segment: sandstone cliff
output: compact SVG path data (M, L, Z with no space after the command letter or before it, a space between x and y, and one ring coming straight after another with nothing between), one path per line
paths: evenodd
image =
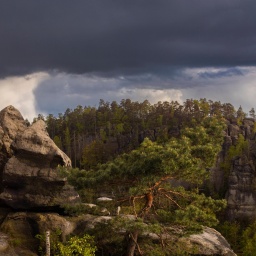
M227 218L230 220L238 219L239 220L252 220L256 218L256 189L255 182L256 174L255 170L256 158L255 122L254 119L247 118L239 125L236 123L228 123L225 133L225 138L222 150L219 155L216 166L212 170L212 184L217 192L218 193L226 197L228 203L227 212ZM233 148L239 147L238 143L239 135L242 135L245 146L246 145L244 149L240 151L238 155L229 156L229 150L233 145ZM228 158L228 162L225 167L223 164Z
M11 106L4 109L0 112L0 123L3 131L2 142L3 148L2 152L1 173L2 181L1 179L2 190L0 194L0 199L3 205L7 205L14 209L25 209L29 210L37 208L43 210L50 208L58 207L62 204L79 200L78 194L68 185L65 179L60 177L57 168L58 165L71 166L71 161L54 143L49 137L47 132L45 124L41 119L27 128L24 120L19 112Z

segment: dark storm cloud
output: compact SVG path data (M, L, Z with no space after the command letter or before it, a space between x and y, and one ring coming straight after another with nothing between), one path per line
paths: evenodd
M243 71L241 69L237 68L230 68L228 69L215 71L205 72L201 72L197 75L199 75L199 77L208 79L219 78L229 77L236 76L240 76L244 75Z
M119 102L123 99L129 98L136 101L143 101L147 99L154 103L159 101L170 100L176 100L181 98L181 94L179 90L170 87L171 80L162 79L157 76L149 74L133 77L116 77L112 78L108 77L101 77L90 75L78 75L62 73L58 73L47 77L39 82L37 87L33 91L36 101L36 108L37 112L52 113L57 114L64 111L67 107L74 108L78 105L86 106L98 106L99 100L103 99L110 102L114 100ZM180 80L179 82L180 87L184 87Z
M4 76L30 73L36 71L50 71L55 70L70 73L96 73L108 76L114 76L123 74L130 75L145 73L157 73L163 67L173 68L211 66L229 66L256 65L256 2L252 0L216 0L212 1L200 0L133 0L127 1L101 0L52 0L1 0L0 5L0 75Z

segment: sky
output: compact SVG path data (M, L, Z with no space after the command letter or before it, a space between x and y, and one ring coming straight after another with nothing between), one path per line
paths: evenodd
M190 98L197 99L204 98L233 104L237 108L241 105L245 111L249 111L252 107L256 108L256 0L148 0L53 0L0 0L0 109L12 105L19 109L25 118L31 120L39 114L53 114L64 113L67 108L74 109L77 105L97 107L100 99L119 102L127 98L141 102L147 99L153 104L159 101L177 101L181 103Z

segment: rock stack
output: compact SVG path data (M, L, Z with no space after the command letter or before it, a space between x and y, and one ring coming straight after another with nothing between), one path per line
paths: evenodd
M1 181L0 179L1 189L0 198L1 204L9 206L13 209L40 210L45 210L58 207L64 204L75 202L79 200L79 196L71 186L67 185L66 179L60 176L58 169L58 165L65 166L71 166L71 161L67 155L58 148L49 136L46 130L46 125L43 120L39 120L28 127L25 121L18 110L11 106L0 111L0 144L1 148L0 159Z

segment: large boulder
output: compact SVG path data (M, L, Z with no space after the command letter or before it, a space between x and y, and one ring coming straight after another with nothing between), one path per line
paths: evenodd
M23 132L18 132L12 142L13 156L9 159L4 168L2 176L3 191L0 195L0 199L7 205L15 209L39 209L43 210L52 209L55 207L59 207L64 204L75 202L79 201L79 196L72 187L68 185L66 179L60 176L57 168L59 165L64 166L71 166L71 162L67 155L60 150L50 138L46 130L46 125L44 121L40 120L25 129L22 128Z
M192 256L194 254L199 255L218 255L229 256L233 256L237 255L235 254L226 240L219 232L214 229L208 227L204 227L203 232L196 234L191 235L187 238L182 238L187 249L186 250L191 253Z

